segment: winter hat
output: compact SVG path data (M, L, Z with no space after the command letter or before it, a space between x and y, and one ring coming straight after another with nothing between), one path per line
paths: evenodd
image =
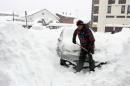
M82 20L78 20L76 24L77 26L80 25L84 25L84 22Z

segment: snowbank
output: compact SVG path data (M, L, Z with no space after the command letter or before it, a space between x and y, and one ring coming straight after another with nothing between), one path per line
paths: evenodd
M96 72L92 73L87 73L89 72L83 73L83 72L75 74L74 74L72 69L67 69L63 67L59 66L59 58L56 53L57 41L58 38L62 29L54 30L50 30L43 27L39 27L39 30L31 29L29 30L24 28L17 24L13 23L0 23L0 86L129 86L130 82L130 65L129 67L130 63L129 64L130 58L130 34L129 36L130 30L125 28L122 32L114 34L115 35L100 33L96 33L94 34L96 39L96 52L94 56L95 61L96 60L103 61L112 61L107 65L102 67L102 69L96 69Z

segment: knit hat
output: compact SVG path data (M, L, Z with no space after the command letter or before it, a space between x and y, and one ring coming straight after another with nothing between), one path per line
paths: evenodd
M84 22L82 20L78 20L76 24L77 26L80 25L84 25Z

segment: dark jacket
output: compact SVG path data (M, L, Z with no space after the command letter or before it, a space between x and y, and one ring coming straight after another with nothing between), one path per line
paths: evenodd
M90 29L85 27L85 25L82 30L79 30L78 28L74 31L73 36L73 40L72 38L73 43L76 42L76 36L78 35L82 48L83 47L87 49L94 49L95 46L94 45L95 39Z

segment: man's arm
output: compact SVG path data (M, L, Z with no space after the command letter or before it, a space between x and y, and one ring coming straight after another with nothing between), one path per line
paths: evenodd
M73 34L72 42L75 44L76 44L76 42L77 30L75 30Z
M93 55L94 53L95 43L95 39L93 34L91 30L89 28L89 33L88 31L89 37L89 44L90 50L89 50Z
M89 28L88 32L89 42L95 42L95 39L93 34L91 30Z

